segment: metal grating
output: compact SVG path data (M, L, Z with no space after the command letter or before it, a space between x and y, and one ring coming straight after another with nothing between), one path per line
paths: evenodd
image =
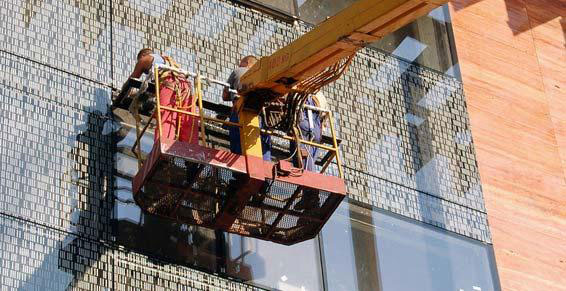
M178 222L222 230L242 235L289 245L312 238L316 235L344 197L343 180L310 172L297 176L274 177L257 176L257 173L271 173L272 163L260 161L252 161L248 158L220 150L216 150L182 142L166 141L157 143L134 180L134 197L136 202L145 212ZM314 180L324 183L325 179L332 179L338 193L313 188L315 184L309 184L301 175L308 175ZM250 167L256 169L256 176L251 176L247 172ZM254 183L258 188L249 188Z
M269 179L265 182L264 192L252 197L232 226L231 231L264 239L276 241L286 244L290 244L312 238L316 235L334 209L330 205L334 203L338 204L344 196L338 194L275 180Z

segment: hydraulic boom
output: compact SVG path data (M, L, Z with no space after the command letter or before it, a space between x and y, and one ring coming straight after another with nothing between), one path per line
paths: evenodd
M249 95L259 91L263 94L268 91L280 96L285 94L292 90L318 90L322 86L335 80L335 78L323 77L315 78L331 67L352 56L360 49L411 22L417 18L448 2L448 0L360 0L322 23L312 30L269 56L264 57L242 77L242 83L245 90L244 95ZM335 73L340 73L344 71L338 69Z

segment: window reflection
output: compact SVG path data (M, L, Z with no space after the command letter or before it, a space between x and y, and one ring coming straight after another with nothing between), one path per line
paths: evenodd
M497 279L491 246L415 221L379 210L370 210L354 204L343 203L323 229L322 240L326 278L328 290L432 290L500 290ZM363 252L364 256L356 252Z
M164 259L172 263L183 264L211 272L220 272L224 263L218 259L217 254L222 254L223 245L216 242L222 241L223 234L207 229L174 222L143 213L139 207L135 204L131 190L132 179L137 172L138 164L131 150L135 141L136 129L118 122L114 138L116 142L115 165L117 175L114 180L114 193L115 197L114 212L114 231L118 242L126 247ZM143 137L141 143L141 150L143 154L148 154L153 146L153 138L151 134ZM124 120L124 112L119 111L115 113Z
M291 246L279 245L271 242L247 238L230 234L228 241L228 275L237 277L263 287L294 291L322 290L322 283L320 258L318 257L317 240L315 239L299 243Z
M383 290L494 290L494 285L491 275L491 266L489 258L489 251L486 245L447 233L443 231L424 226L402 219L376 212L373 218L373 223L376 227L378 234L378 251L380 255L380 262L383 266L381 273L383 280Z
M268 7L276 9L289 15L297 15L297 12L295 4L295 0L251 0L251 2L255 2L260 3ZM245 2L247 1L242 1Z
M446 5L429 12L429 14L419 18L411 23L388 35L379 41L369 46L397 56L411 62L415 62L421 65L444 73L448 75L460 78L458 64L456 54L454 48L449 13ZM317 24L323 21L328 17L336 14L340 11L346 8L359 0L298 0L299 13L302 20L312 24Z
M386 36L378 42L371 45L373 47L393 54L399 57L426 67L431 68L444 73L448 75L460 78L457 58L453 44L450 19L448 10L446 5L432 11L427 15L419 18L411 23ZM419 54L414 54L416 50Z
M300 18L305 21L312 24L318 24L323 21L328 17L330 17L336 14L342 10L348 7L359 0L297 0L299 9Z
M364 208L353 206L343 202L333 215L330 221L325 225L321 236L323 241L323 252L328 290L337 291L362 290L374 291L381 290L379 274L379 264L377 256L376 239L375 228L372 223L370 210Z

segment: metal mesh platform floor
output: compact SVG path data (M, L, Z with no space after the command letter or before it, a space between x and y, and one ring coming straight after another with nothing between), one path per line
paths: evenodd
M242 235L289 245L312 238L316 235L345 196L345 188L343 180L337 177L324 175L307 171L295 175L283 174L273 176L275 164L253 157L249 157L178 141L164 140L155 146L133 181L134 197L137 203L145 212L183 223L222 230Z

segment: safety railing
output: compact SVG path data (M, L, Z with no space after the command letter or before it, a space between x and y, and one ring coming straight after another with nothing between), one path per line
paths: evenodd
M161 140L162 134L162 117L161 111L166 110L178 113L177 118L177 125L175 137L178 141L182 124L182 114L199 118L200 124L200 140L203 146L208 147L205 130L205 122L211 122L218 123L223 125L242 128L243 124L228 121L205 115L203 104L203 98L202 87L203 81L228 88L229 92L237 94L237 91L229 88L229 84L200 74L179 69L164 65L158 65L154 67L156 106L154 112L142 129L140 129L141 118L135 116L137 137L132 149L138 160L138 165L140 169L143 164L140 140L147 130L152 121L155 119L157 124L157 133ZM199 111L198 113L193 112L168 106L161 105L160 98L160 87L159 74L163 71L171 71L194 79L195 96L197 100ZM324 144L289 136L282 133L270 130L260 129L261 133L276 137L297 143L296 147L300 150L302 144L315 147L330 152L330 157L322 164L320 173L323 174L335 159L340 179L343 178L343 172L341 159L339 153L339 146L336 134L332 112L330 110L308 105L303 106L309 110L323 112L328 114L329 125L332 141L332 145L328 146Z

